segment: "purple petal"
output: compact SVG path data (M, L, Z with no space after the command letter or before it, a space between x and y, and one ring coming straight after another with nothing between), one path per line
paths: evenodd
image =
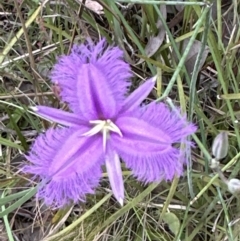
M164 151L171 147L172 141L170 137L167 132L162 131L161 129L156 126L150 124L145 120L141 119L137 116L138 117L130 116L123 116L119 118L115 123L120 129L122 133L123 138L118 135L117 141L125 142L126 147L129 152L131 152L131 149L138 149L141 153L158 151Z
M159 152L150 153L146 153L141 156L142 152L138 152L138 149L132 150L131 154L124 149L125 146L120 144L119 142L119 146L116 146L115 149L119 155L123 158L127 168L131 169L133 174L138 180L146 182L151 182L165 180L172 180L175 176L179 177L183 172L183 159L179 159L181 155L179 150L173 147L164 152L159 151Z
M89 118L89 120L108 119L112 118L116 114L117 108L117 103L113 94L112 88L113 90L114 86L109 85L108 81L100 69L96 68L93 64L83 64L79 71L78 78L79 80L77 86L77 93L79 101L79 107L83 115L86 119Z
M110 183L113 193L115 197L121 205L122 206L123 205L124 195L124 187L122 173L120 161L118 154L110 147L108 145L105 159L106 167Z
M125 99L121 112L133 111L136 107L137 109L143 101L148 96L150 92L153 88L156 82L156 77L154 77L148 80L143 84L139 87Z
M73 172L67 175L67 177L59 179L52 179L44 186L40 188L37 194L37 198L44 199L45 205L53 206L59 208L63 207L70 204L75 204L80 201L84 202L87 194L94 194L94 189L99 185L99 181L102 175L102 171L100 165L95 165L97 166L91 167L88 171L79 173L77 172Z
M79 74L81 74L81 69L82 65L87 64L94 65L96 69L101 70L101 74L105 77L116 100L120 103L124 100L126 91L129 86L129 78L131 77L130 68L129 64L125 63L123 60L123 52L117 47L107 47L106 48L107 44L106 40L102 40L95 45L89 40L86 44L76 45L72 48L72 53L68 56L64 56L60 57L52 72L51 78L53 83L58 84L61 90L61 98L68 103L72 111L83 114L81 109L79 107L79 102L84 102L87 106L86 100L81 97L79 101L79 95L77 92L77 87L79 79ZM102 95L106 95L106 93L101 93ZM82 92L86 91L83 88ZM84 82L84 79L80 80Z
M97 135L90 137L82 137L82 129L74 129L72 133L66 136L64 140L61 140L62 144L62 148L59 147L57 151L54 156L54 158L49 166L49 176L51 176L55 179L64 177L70 172L76 172L74 171L83 172L92 167L100 158L100 156L103 156L103 151L101 147L102 139ZM88 161L92 159L94 161Z
M45 202L49 205L63 206L71 202L76 202L84 199L87 193L93 193L93 189L97 186L101 175L101 165L104 163L103 152L99 146L101 146L101 138L97 136L89 138L82 138L79 134L79 130L72 128L59 128L55 129L49 129L46 133L39 136L33 145L27 157L31 164L24 167L22 171L31 173L43 180L47 180L49 182L39 190L39 197L44 198Z
M158 181L162 179L171 180L176 175L178 176L182 174L183 168L183 164L186 163L185 152L192 144L184 138L195 132L196 127L188 123L185 118L180 118L178 113L170 110L164 104L160 103L161 104L151 104L147 107L141 108L141 111L131 113L133 117L123 116L118 119L115 124L119 127L123 135L122 139L119 135L112 134L110 140L113 147L126 164L138 178L138 179L149 182L154 181ZM180 150L172 145L182 141L186 149L184 150Z
M66 126L72 127L76 126L74 127L85 125L89 124L86 121L82 120L81 120L79 116L73 113L71 113L54 108L43 106L37 106L31 108L37 113L43 117L52 121Z
M149 123L149 124L158 128L169 135L174 143L178 143L181 142L182 138L186 137L189 135L193 134L196 130L196 126L188 122L185 115L182 117L179 110L170 110L168 106L162 103L158 103L154 102L144 107L142 107L142 114L136 112L136 116L138 116Z

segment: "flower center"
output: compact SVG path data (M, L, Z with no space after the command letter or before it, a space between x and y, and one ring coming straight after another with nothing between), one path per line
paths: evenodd
M118 126L114 124L111 120L107 119L108 120L93 120L88 122L93 125L95 125L89 131L81 135L84 136L92 136L100 132L102 132L103 138L103 147L104 153L106 150L106 146L107 140L109 137L109 133L110 131L114 132L118 134L122 137L123 136L121 131L118 127Z

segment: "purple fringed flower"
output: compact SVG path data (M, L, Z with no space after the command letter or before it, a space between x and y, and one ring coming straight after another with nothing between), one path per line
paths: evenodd
M101 177L101 166L105 164L113 193L117 200L122 206L124 197L124 189L120 158L139 180L146 182L165 180L172 180L175 175L180 176L183 171L183 165L186 161L184 153L172 144L183 142L187 148L190 144L185 138L196 130L194 125L187 123L186 118L180 118L176 111L171 111L164 103L156 103L140 106L155 85L155 77L148 80L126 98L130 76L130 66L122 60L123 54L119 47L106 47L106 43L103 39L96 45L90 43L74 46L70 55L61 57L53 70L51 78L54 84L58 84L61 89L61 99L68 103L72 113L44 106L39 106L32 108L41 116L65 126L54 129L49 129L46 133L39 136L33 145L27 159L32 163L24 168L26 172L39 176L48 182L39 191L38 195L49 205L63 206L71 202L75 203L80 200L84 200L87 193L93 193L98 184Z

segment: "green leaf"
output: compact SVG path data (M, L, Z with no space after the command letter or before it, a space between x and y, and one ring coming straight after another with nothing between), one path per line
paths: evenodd
M29 190L25 190L11 195L9 195L3 198L0 198L0 205L3 205L15 199L19 198L23 196L29 192Z
M5 109L8 114L10 121L11 126L16 132L23 147L25 151L28 149L28 145L25 138L22 134L20 129L17 123L18 123L18 122L21 118L23 114L22 111L21 111L18 109L15 110L13 116L10 112L6 107Z
M19 178L7 178L5 179L0 179L0 188L5 188L10 186L14 184ZM0 201L1 203L1 198Z
M3 211L1 212L0 213L0 218L1 218L6 215L7 215L11 212L18 208L24 203L28 200L33 196L36 194L38 186L35 187L30 189L29 189L27 193L21 198L13 204L11 205Z
M165 213L162 218L163 220L168 226L171 231L174 235L177 235L180 227L180 222L177 216L173 213Z
M157 67L158 67L165 71L170 73L174 72L174 69L171 68L167 66L159 61L154 60L146 56L142 55L140 55L136 54L136 56L143 59L156 66Z
M9 140L2 137L0 137L0 144L3 145L15 148L22 150L24 150L23 147Z

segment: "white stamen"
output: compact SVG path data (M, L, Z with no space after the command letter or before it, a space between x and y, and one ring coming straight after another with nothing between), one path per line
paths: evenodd
M100 124L106 121L102 120L92 120L88 122L91 124Z
M81 135L84 136L92 136L96 134L101 131L104 127L105 124L102 120L102 122L96 125L91 129L87 132Z
M89 121L89 123L94 125L94 127L85 133L81 135L84 136L92 136L100 132L101 130L103 137L103 149L105 153L106 149L107 140L109 137L109 132L111 131L116 133L120 136L123 137L121 130L119 129L117 125L114 124L111 120L107 119L108 120L93 120Z
M114 132L118 134L122 137L123 137L123 136L120 129L119 129L117 125L116 125L112 122L111 122L108 127L109 130Z
M106 147L108 135L108 130L104 128L102 132L103 134L103 148L105 154L106 151Z

